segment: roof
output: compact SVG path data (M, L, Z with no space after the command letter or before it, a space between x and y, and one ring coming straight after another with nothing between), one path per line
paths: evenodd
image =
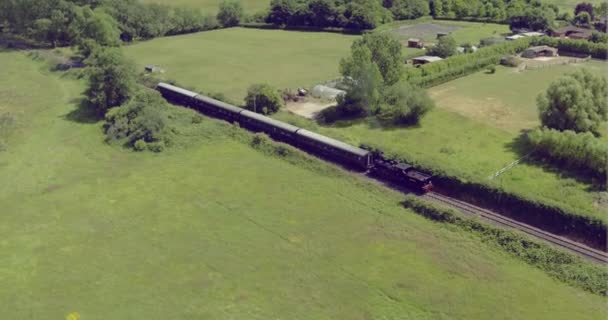
M241 112L241 115L244 116L255 119L263 123L271 125L282 129L290 132L294 132L294 133L301 128L279 121L271 118L257 113L246 110L245 110Z
M421 42L421 39L415 38L412 38L408 39L408 42Z
M540 36L544 36L545 34L541 32L525 32L520 34L523 36L526 37Z
M301 129L297 131L297 134L314 140L319 141L338 149L354 154L358 156L366 156L371 152L348 144L331 138L323 136L305 129Z
M530 52L528 51L538 52L547 51L545 50L553 51L557 51L558 49L544 45L543 46L539 46L531 47L525 50L525 51Z
M505 37L506 39L510 40L514 40L522 38L524 38L524 36L520 34L515 34L517 35L513 35Z
M165 83L160 82L156 87L160 88L178 93L189 97L192 98L198 95L199 94L185 89L184 89Z
M411 60L423 61L432 62L443 60L441 57L435 56L422 56L420 57L416 57Z
M194 98L196 99L203 102L217 107L237 114L243 111L244 109L234 106L218 100L202 95L198 95Z
M592 32L592 30L578 27L574 26L566 26L564 27L552 30L553 35L554 34L562 34L566 35L570 33L572 34L576 34L581 37L587 37L591 36Z

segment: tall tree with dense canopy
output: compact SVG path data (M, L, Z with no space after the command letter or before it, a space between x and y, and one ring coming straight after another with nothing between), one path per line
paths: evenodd
M577 132L591 132L596 135L601 135L600 128L603 121L608 121L608 103L605 98L608 94L608 85L606 79L601 76L597 76L584 69L577 72L569 74L551 83L545 94L539 95L537 101L541 123L547 127L559 130L571 130Z
M427 52L431 55L438 56L444 58L457 54L457 45L455 40L451 35L447 35L440 38L435 46L429 48Z
M113 107L119 106L128 101L135 89L135 69L133 63L125 57L118 48L114 48L100 47L85 61L89 67L89 82L88 87L85 93L88 101L95 110L100 114L104 114L109 109Z
M243 16L243 8L240 1L230 0L226 0L220 3L219 11L217 15L217 18L221 25L225 27L230 27L237 26L240 22Z

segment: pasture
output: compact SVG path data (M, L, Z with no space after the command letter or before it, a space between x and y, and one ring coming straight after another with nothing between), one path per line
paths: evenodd
M146 64L160 65L166 72L162 77L166 79L173 79L182 84L209 92L222 92L232 99L239 102L243 99L249 86L255 83L266 82L278 88L294 88L313 85L339 76L338 64L340 59L349 54L351 43L358 37L332 33L318 33L238 28L226 29L172 37L160 38L125 47L126 54L137 62L141 71Z
M211 13L212 14L216 14L219 8L219 4L223 1L221 0L140 0L146 3L155 3L192 8L193 9L198 9L205 14ZM240 2L241 3L246 14L253 14L269 7L270 0L245 0Z
M538 114L536 99L538 95L545 92L551 82L563 75L584 68L601 75L605 75L608 68L606 62L593 60L585 63L554 66L520 72L515 68L510 68L498 66L495 74L489 74L483 71L464 77L449 82L429 89L429 93L440 108L460 114L471 119L515 134L525 129L533 128L539 125Z
M230 135L228 124L208 119L192 127L180 126L180 130L189 130L190 143L161 154L137 153L104 144L99 122L87 116L78 105L84 82L48 72L45 65L16 52L0 52L0 61L7 76L0 78L0 112L18 115L18 133L8 137L8 149L0 154L0 200L2 204L0 254L4 258L0 270L0 312L6 319L65 319L68 314L79 313L82 319L378 319L434 319L448 316L453 319L492 318L543 319L599 319L606 315L606 299L563 285L536 269L526 266L474 237L430 222L400 207L400 195L350 176L320 161L291 162L259 152ZM173 119L189 119L194 112L176 108Z

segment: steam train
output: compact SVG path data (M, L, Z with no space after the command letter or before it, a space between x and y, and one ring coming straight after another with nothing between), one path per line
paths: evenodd
M165 83L159 83L157 88L165 99L194 109L205 114L231 122L237 122L243 127L256 132L263 132L277 140L285 142L352 168L368 172L381 178L414 190L418 192L428 192L432 187L431 176L418 170L408 164L385 159L381 152L375 152L352 146L343 142L249 111L197 93Z

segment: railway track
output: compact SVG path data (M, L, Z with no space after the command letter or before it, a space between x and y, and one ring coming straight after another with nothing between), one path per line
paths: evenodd
M542 230L503 216L486 209L478 207L466 202L433 192L429 192L421 197L433 201L438 202L456 209L465 214L478 216L483 219L499 225L519 230L524 233L540 239L553 245L574 253L582 257L598 263L608 264L608 254L604 252L591 248L576 242L553 234Z

